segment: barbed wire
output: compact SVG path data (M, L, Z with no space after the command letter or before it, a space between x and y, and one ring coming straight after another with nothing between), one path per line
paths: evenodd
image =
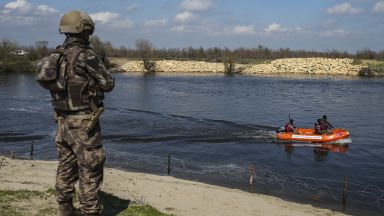
M170 161L168 161L168 155L160 156L134 153L108 148L106 153L109 163L122 168L126 168L145 169L149 171L153 171L164 174L168 167L172 170L172 174L179 175L193 176L196 175L219 178L231 181L236 180L247 182L252 174L252 181L264 187L278 188L282 192L308 193L316 200L323 200L327 199L340 201L342 198L344 181L328 179L324 179L301 176L297 173L291 174L279 173L267 167L250 163L255 171L250 173L249 166L245 165L231 164L213 164L213 162L199 160L199 161L178 157L173 154ZM354 203L375 207L384 213L384 187L360 184L352 182L348 182L348 187L347 192L348 196L348 200ZM18 150L22 147L17 147Z
M255 165L255 173L253 178L256 183L266 186L278 186L281 192L287 191L313 193L316 197L316 199L322 199L341 200L342 198L344 181L327 179L323 179L308 177L304 177L297 174L285 174L276 172L266 167ZM250 177L248 170L245 166L241 167L222 165L213 165L208 162L200 162L174 157L172 157L172 168L173 172L183 172L188 174L211 175L215 175L228 178L234 177L246 180ZM373 185L366 185L348 182L348 200L361 204L376 207L384 212L384 188Z

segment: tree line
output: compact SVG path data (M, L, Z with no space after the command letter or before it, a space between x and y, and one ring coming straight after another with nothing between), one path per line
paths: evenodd
M155 60L160 59L189 60L200 60L216 62L222 62L226 59L232 59L239 63L247 63L242 61L253 59L267 59L290 58L294 58L298 57L302 58L313 57L336 58L372 59L379 60L384 60L384 50L380 51L374 51L369 49L365 49L352 53L335 50L318 51L312 50L293 50L288 48L272 49L261 45L253 48L240 48L232 49L217 47L205 48L201 47L171 48L157 48L149 41L145 39L138 39L134 48L129 48L124 46L114 47L110 41L103 41L97 36L92 36L90 41L92 46L96 52L104 61L109 57L133 58L146 59L151 59ZM17 43L6 39L0 39L0 63L3 64L8 59L14 58L10 53L15 50L22 49L28 52L27 60L35 61L47 55L53 48L48 46L48 41L37 41L34 45L26 46L21 46Z
M194 60L216 61L218 62L222 61L226 58L239 59L268 59L291 58L306 58L313 57L336 58L370 59L380 60L384 60L384 50L380 51L374 51L367 48L353 53L343 51L339 51L335 49L323 51L294 50L287 48L273 49L260 45L254 48L244 48L244 47L233 49L217 47L205 48L201 47L171 48L156 48L149 40L143 39L138 39L135 44L135 48L128 48L124 46L116 47L112 46L112 43L108 41L104 42L97 36L93 36L91 39L91 43L97 53L103 53L109 57L136 58L143 58L144 55L146 58L159 59Z

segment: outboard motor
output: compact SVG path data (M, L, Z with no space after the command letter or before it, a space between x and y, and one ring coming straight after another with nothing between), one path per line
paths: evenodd
M285 127L280 127L276 129L276 131L277 133L282 132L286 131L285 130Z

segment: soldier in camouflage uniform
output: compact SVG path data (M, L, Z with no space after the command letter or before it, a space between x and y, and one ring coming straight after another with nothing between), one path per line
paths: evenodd
M105 158L105 153L101 143L101 131L97 115L95 119L95 113L101 114L103 107L102 101L104 97L104 92L108 92L112 90L114 86L114 80L110 72L106 70L104 65L89 45L89 36L94 32L94 24L91 18L85 13L78 11L72 11L63 15L60 24L60 33L64 33L66 36L65 42L55 50L64 54L60 64L60 71L64 70L66 78L65 91L51 91L53 107L57 116L57 121L58 125L55 140L59 162L56 180L56 198L59 205L59 214L64 216L75 215L75 209L72 202L73 200L75 189L74 185L79 181L79 189L81 209L80 210L82 215L100 215L103 207L98 196L103 180L103 169Z

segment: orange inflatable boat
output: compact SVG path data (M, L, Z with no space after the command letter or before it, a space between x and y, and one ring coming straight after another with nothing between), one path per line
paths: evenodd
M314 129L306 128L297 128L298 133L286 132L280 132L276 133L276 138L281 141L301 141L305 142L322 143L331 142L349 137L349 132L345 129L337 128L330 131L333 133L325 134L316 134L314 133Z

